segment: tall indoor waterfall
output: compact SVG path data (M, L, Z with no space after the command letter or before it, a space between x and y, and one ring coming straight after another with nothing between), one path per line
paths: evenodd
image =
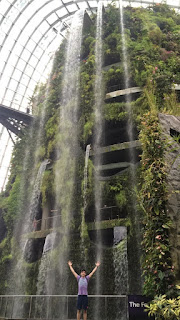
M137 186L136 171L135 163L136 165L135 152L133 146L133 142L135 138L133 126L133 120L132 107L131 105L132 101L132 97L130 91L130 84L129 82L130 76L128 64L129 62L129 58L127 48L125 33L124 22L123 5L123 1L119 0L120 18L120 22L122 41L122 57L124 72L124 79L125 89L127 90L127 94L125 95L126 107L128 117L127 124L127 132L129 140L129 146L130 144L129 151L130 165L131 187L132 196L131 209L131 214L133 223L135 227L134 228L134 242L136 249L136 255L138 256L137 263L138 265L136 277L139 279L139 288L141 288L141 284L142 280L141 276L140 259L141 255L140 248L140 244L142 240L141 238L140 223L140 218L139 213L137 209L137 201L135 193L135 190Z
M33 249L32 246L31 241L25 240L24 242L23 235L28 232L32 232L34 229L34 221L38 219L38 213L40 201L41 186L44 172L49 161L46 158L40 165L39 162L38 150L43 143L45 120L46 122L47 100L49 93L50 81L51 75L46 85L43 106L40 113L40 120L38 124L38 128L36 137L34 134L34 130L38 123L34 122L28 133L28 147L27 145L24 151L23 164L23 169L21 175L20 187L20 191L18 205L19 217L18 221L14 227L14 235L16 240L19 244L20 248L17 261L12 265L12 269L10 275L10 280L11 286L10 291L19 294L26 293L26 284L27 268L24 267L23 261L25 257L28 257ZM31 175L27 176L28 167L31 167ZM14 305L14 309L19 308L19 303ZM39 170L37 171L38 166Z
M48 294L52 294L59 290L59 294L66 294L67 286L65 272L67 268L67 262L69 258L69 231L71 220L72 222L74 207L73 198L76 192L76 174L77 158L79 153L78 138L78 123L79 101L79 83L80 61L81 44L82 36L82 31L84 15L84 11L78 11L74 16L70 27L65 56L65 62L63 74L63 85L62 94L60 102L61 105L59 123L59 130L57 146L57 158L55 170L56 195L56 207L60 215L61 220L62 236L58 241L53 231L52 236L51 245L57 253L57 264L56 271L60 281L57 290L56 275L49 270L50 264L48 263L50 254L53 260L53 253L49 252L44 252L42 262L46 267L41 266L40 270L45 270L46 276L42 275L45 280L45 292ZM42 285L41 274L39 274L39 282L41 290L42 290ZM52 227L56 228L56 221Z
M101 152L100 154L99 149L102 143L103 123L102 108L103 98L103 94L102 71L102 58L103 60L102 51L102 10L103 6L101 1L98 5L97 16L96 35L95 58L95 67L96 73L94 93L95 97L95 104L94 108L95 116L95 125L94 144L93 144L95 156L94 165L95 163L95 203L96 221L100 221L100 211L102 204L102 200L100 178ZM99 231L96 239L100 246L97 246L97 260L101 260L101 236Z
M87 257L86 240L87 235L88 231L87 230L87 226L85 220L86 211L87 207L87 197L88 179L88 165L90 152L91 146L90 144L86 146L85 160L84 171L84 177L83 196L83 207L81 211L82 218L81 223L81 260L84 261L84 264L86 267L87 263Z
M102 2L99 2L97 11L96 34L95 59L95 67L96 73L94 93L95 99L95 104L94 108L95 116L95 130L94 143L93 145L95 154L95 158L94 162L95 166L95 210L96 216L95 218L97 222L100 221L100 212L102 205L102 199L100 179L100 175L101 155L99 151L102 142L103 124L102 108L103 98L103 94L102 71L103 58L102 47L102 12L103 6ZM102 252L101 247L101 230L97 230L97 261L100 261L102 257L101 256ZM99 273L98 275L96 286L97 295L99 294L100 282Z

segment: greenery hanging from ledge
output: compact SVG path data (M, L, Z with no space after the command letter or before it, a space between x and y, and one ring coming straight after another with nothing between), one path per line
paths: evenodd
M169 236L168 232L171 225L170 219L167 215L167 198L166 165L164 161L164 154L166 146L166 142L162 138L162 134L157 114L153 112L149 112L142 117L140 139L143 151L141 160L142 174L141 173L142 183L141 190L139 196L139 201L144 213L143 223L144 225L144 235L142 243L144 254L142 265L144 278L144 293L147 295L153 296L158 294L169 293L173 291L174 269L171 262Z

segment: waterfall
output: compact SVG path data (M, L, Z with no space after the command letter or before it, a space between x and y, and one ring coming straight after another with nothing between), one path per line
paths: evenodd
M102 193L100 181L100 173L101 155L99 152L99 148L102 142L103 122L102 108L103 100L103 94L102 71L102 65L103 61L102 50L102 9L103 7L102 2L99 2L97 11L96 34L95 57L95 68L96 72L95 77L95 86L94 90L95 102L94 110L95 116L95 130L94 141L93 145L95 156L94 162L95 168L95 175L94 179L95 183L94 189L95 207L95 218L96 222L100 221L100 210L102 206ZM102 255L102 243L101 230L97 230L97 236L96 259L97 261L101 261ZM100 294L100 274L101 273L97 272L96 279L96 294ZM98 319L99 304L100 303L98 299L94 307L94 313Z
M94 143L93 148L94 146L95 160L95 211L96 215L95 220L100 221L101 198L101 192L100 175L101 154L99 152L99 148L101 144L102 140L103 125L102 106L103 101L102 78L102 2L98 2L97 19L96 35L95 58L95 66L96 70L95 87L94 91L95 97L95 104L94 108L95 116L95 132ZM97 246L97 260L101 260L101 245ZM100 245L101 243L101 237L98 231L98 241Z
M17 223L14 229L14 235L16 239L20 241L23 234L27 232L32 231L33 220L36 213L33 212L33 207L39 203L40 189L40 184L38 187L38 179L40 179L39 182L41 185L41 176L46 168L48 161L49 160L45 160L41 165L37 177L37 169L39 161L38 151L43 143L44 135L44 130L46 118L47 108L47 100L49 93L52 74L52 70L46 86L43 105L40 111L40 114L38 118L38 131L36 128L36 121L34 121L32 126L30 129L29 136L27 140L27 149L26 147L23 163L23 167L21 175L20 190L19 203L18 207L19 213L19 218ZM31 166L31 176L27 178L27 170L28 166ZM35 187L37 185L38 194L36 194ZM34 105L38 104L37 98ZM36 137L35 133L36 131Z
M53 232L49 234L48 234L45 240L41 262L39 267L39 271L37 283L37 295L45 294L46 292L46 279L48 275L47 272L50 270L51 266L51 250L54 249L55 242L56 238L56 234L57 233ZM36 307L37 313L41 311L41 306L36 305Z
M18 293L21 294L23 293L25 289L24 284L26 275L25 272L19 272L23 267L23 261L26 249L31 250L30 249L27 245L27 240L24 245L24 243L23 239L21 239L22 236L27 232L33 231L33 220L36 216L39 205L40 190L43 176L45 170L48 162L50 160L44 160L41 164L39 169L37 175L32 193L31 201L30 206L30 210L25 213L23 227L21 231L20 243L21 254L20 258L17 262L17 266L14 266L13 274L16 274L15 278L16 282L14 290Z
M24 243L24 240L20 238L28 231L32 231L33 227L33 219L36 215L39 204L40 190L41 185L44 171L45 171L48 161L49 160L44 160L41 165L38 172L35 182L34 188L33 191L33 195L31 199L30 211L26 213L22 231L21 236L21 237L19 237L20 241L20 256L13 268L11 276L12 276L11 281L11 293L15 294L25 294L26 290L26 281L27 269L24 263L24 256L29 257L32 253L32 245L31 241L29 244L29 239L27 239ZM22 316L24 311L24 306L17 300L15 300L12 313L15 318L16 314L17 314ZM28 218L29 215L29 220Z
M27 158L25 158L25 160L30 167L31 164L31 174L30 179L28 182L28 186L25 193L24 197L26 204L26 208L25 206L27 216L25 220L28 220L30 224L31 222L29 218L30 216L34 218L33 214L29 215L29 212L32 212L32 205L35 200L36 194L35 196L34 186L37 182L37 169L39 161L39 154L38 152L42 145L43 145L44 135L44 130L46 121L47 107L47 102L49 94L49 92L51 84L52 72L53 68L49 77L47 83L44 95L44 98L43 105L40 111L38 122L38 131L36 128L36 124L35 122L30 133L30 141L27 142L31 145L27 147L28 152L27 153ZM26 224L25 226L23 223L22 229L22 233L26 232L29 227L31 228L31 226ZM44 165L46 166L48 162L46 159ZM32 189L31 192L28 188L29 187L33 188ZM26 175L26 172L24 170L23 175ZM36 136L34 136L34 132L36 132L37 130ZM26 193L30 191L30 196ZM39 101L35 101L35 106L37 102ZM43 169L43 163L42 165L42 171ZM41 175L40 171L38 174Z
M57 145L57 159L55 167L55 193L56 201L55 205L61 213L61 229L63 234L55 249L49 252L50 258L55 266L55 270L53 274L50 270L46 270L46 277L45 290L46 294L67 294L67 261L72 258L69 255L70 225L76 206L76 202L74 199L76 192L76 169L79 153L78 135L79 93L80 61L80 57L82 37L82 31L84 16L84 11L79 9L73 16L71 25L68 31L69 32L68 37L65 56L65 62L62 83L63 87L61 95L59 125L59 133ZM59 314L64 315L63 308L66 307L62 304L59 308ZM56 281L56 276L58 277L58 284Z
M120 14L120 24L121 28L122 44L123 65L124 71L124 77L125 89L128 89L129 87L129 79L128 60L128 56L126 44L124 28L123 13L123 9L122 0L119 0ZM131 100L132 101L131 93L127 93L125 97L126 99L126 105L128 116L128 125L127 129L130 142L131 143L134 139L133 129L132 116ZM131 157L133 161L134 159L134 155L132 151L132 147L130 147Z
M36 219L36 218L38 211L40 197L41 191L41 187L43 175L44 172L48 163L49 163L49 160L45 159L41 164L35 181L31 199L29 213L28 217L27 224L24 225L24 230L31 231L33 231L33 229L35 226L33 224L33 220Z
M79 150L78 141L78 122L79 100L79 87L80 65L80 58L82 35L82 30L84 14L84 11L79 11L75 13L71 26L67 47L65 66L64 70L63 87L62 94L59 129L59 139L57 147L56 181L56 201L62 213L62 223L65 229L69 227L68 223L72 209L72 201L75 189L75 181L77 158Z
M114 282L115 280L115 290L114 294L127 294L128 292L128 271L127 250L127 228L125 227L115 227L114 230L114 239L113 256L113 260L115 277ZM122 319L126 319L125 315L127 311L123 309L125 308L121 308L119 303L116 303L116 313L115 320Z
M135 193L135 187L137 184L136 180L135 163L135 154L133 148L134 135L133 128L132 108L131 106L132 98L131 93L129 93L125 95L126 103L126 108L128 116L127 128L128 138L129 136L130 145L129 152L130 162L132 162L132 166L130 166L130 171L132 191L133 192ZM137 207L136 197L134 193L133 199L131 202L132 209L131 216L134 225L133 230L134 228L134 238L133 240L136 248L136 252L137 256L135 257L138 266L137 269L138 270L136 275L134 275L138 280L139 286L141 287L142 280L141 276L140 265L140 245L141 241L140 232L140 219ZM123 7L122 0L119 0L120 18L120 22L122 41L122 57L124 72L124 77L125 89L129 89L129 78L130 76L128 66L128 56L125 36L124 25ZM136 287L137 291L139 290ZM138 260L137 258L138 255Z
M86 266L87 264L87 254L86 241L86 237L88 237L88 232L87 227L85 221L85 216L87 204L87 200L86 198L87 194L88 178L88 163L91 146L89 143L86 148L85 158L84 175L84 179L83 198L83 203L82 213L81 228L81 261L83 261L83 265Z
M87 145L86 149L85 160L84 175L84 196L83 194L84 202L84 209L86 206L86 195L87 189L88 173L88 163L90 151L91 145L89 145L91 144Z
M26 142L27 143L27 147L24 153L22 173L21 172L20 191L18 205L18 218L13 232L15 241L14 242L18 254L15 258L9 273L9 289L6 290L8 294L26 294L26 280L28 269L24 260L27 248L28 248L28 256L31 252L31 245L28 246L28 241L24 242L23 237L24 234L33 230L33 220L35 217L39 205L40 191L43 175L49 160L44 160L41 164L37 174L37 169L39 160L38 151L43 142L44 134L43 134L45 125L47 106L47 99L49 92L51 75L50 75L46 88L44 96L44 101L40 113L38 121L38 130L36 130L36 121L34 121L32 127L30 128L29 135ZM14 317L17 313L19 317L23 317L24 307L21 301L15 300L12 312L13 312ZM27 168L31 165L31 176L27 178ZM35 134L35 129L36 131L36 137Z

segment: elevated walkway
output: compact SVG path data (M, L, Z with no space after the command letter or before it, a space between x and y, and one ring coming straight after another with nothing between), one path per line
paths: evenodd
M116 206L110 206L108 207L106 206L102 208L101 207L100 214L101 217L99 222L94 221L94 213L92 210L92 218L93 219L88 222L87 223L88 231L95 230L105 229L109 228L113 228L116 226L124 226L128 225L129 221L129 220L123 217L118 207ZM31 232L27 233L23 235L23 239L41 239L47 237L48 234L54 231L56 231L63 234L63 231L61 225L61 216L58 216L54 217L49 217L45 219L41 219L36 221L37 223L35 229Z
M110 87L108 91L110 92L106 93L105 100L106 100L118 97L119 96L123 96L129 94L133 94L140 93L144 90L139 87L133 87L125 89L119 89L119 86L117 85ZM172 87L172 89L179 91L180 89L180 84L174 84Z
M116 87L115 85L113 89L113 86L112 88L109 89L113 90L114 88L114 90L114 91L112 91L108 93L106 93L105 100L111 99L119 96L123 96L129 94L139 93L143 91L140 87L136 87L125 89L120 90L116 90L115 89Z
M131 142L125 142L111 145L99 148L98 149L98 154L102 154L111 152L116 151L123 150L131 148L140 148L141 146L141 144L139 140L135 140ZM96 155L94 154L96 153L92 150L90 150L90 156Z
M28 113L22 112L12 108L10 108L1 104L0 105L0 123L16 135L19 136L22 134L22 129L30 125L32 122L34 118L33 116Z
M101 173L101 175L100 180L104 180L104 177L112 176L121 172L128 169L129 168L135 166L139 163L139 157L141 148L141 144L139 140L135 140L130 142L125 142L109 145L104 147L98 148L97 153L99 154L103 154L103 158L102 163L97 169L99 169ZM96 152L92 149L90 152L90 157L94 157ZM132 156L129 150L133 149L134 158L132 160ZM103 179L101 179L102 176Z

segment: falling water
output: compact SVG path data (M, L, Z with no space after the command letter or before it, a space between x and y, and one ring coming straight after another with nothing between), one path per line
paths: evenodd
M26 273L27 271L24 264L24 259L25 255L28 256L31 254L31 248L32 244L28 245L28 240L26 240L24 244L23 239L20 239L20 251L21 249L20 257L17 261L16 265L14 267L12 272L11 287L13 294L25 294L26 290ZM45 171L48 161L49 160L44 160L41 165L38 172L35 182L32 199L29 215L29 220L24 222L22 236L25 232L30 231L32 231L33 227L33 223L32 222L37 212L39 205L40 190L44 171ZM15 300L12 313L15 317L17 315L22 316L24 311L24 307L21 302L22 301ZM28 218L27 214L26 215Z
M39 207L39 203L41 191L41 186L42 182L43 174L49 161L50 160L46 159L41 164L36 178L32 194L30 206L28 221L27 225L25 225L25 228L28 229L24 232L30 231L34 228L33 223L32 223L34 219L36 219Z
M96 35L95 58L95 68L96 72L94 93L95 97L95 104L94 108L95 116L95 134L93 146L95 155L95 161L94 159L95 169L95 184L94 188L95 192L95 219L97 222L100 221L100 210L102 206L102 193L100 181L100 173L101 155L99 152L99 148L101 144L102 140L103 124L102 107L103 101L103 94L102 71L102 59L103 61L102 52L102 2L99 2L98 5L97 14ZM102 254L102 245L101 230L97 230L97 239L96 260L101 262ZM96 279L96 294L100 294L100 274L101 273L97 272ZM94 308L94 312L98 319L98 315L97 313L99 309L99 302L98 300Z
M78 135L79 91L80 63L80 57L82 37L82 31L84 15L84 11L80 10L73 15L72 23L68 31L69 32L65 56L64 74L62 82L63 86L60 103L61 107L60 112L59 131L57 147L57 159L55 167L56 205L61 214L61 230L63 230L63 234L55 250L56 252L56 268L53 273L47 270L45 288L46 294L67 294L67 261L72 258L69 255L70 225L76 206L76 201L73 201L76 193L76 168L79 154ZM64 314L64 307L62 303L59 307L59 310L56 310L63 318ZM52 251L50 259L54 259L54 249ZM58 277L58 282L57 284L56 277Z
M23 167L21 176L20 189L20 193L18 205L18 209L19 217L14 229L14 236L17 243L19 247L18 256L13 264L9 274L9 283L10 287L7 293L20 294L25 294L26 290L26 283L27 269L24 263L24 257L27 246L26 247L27 243L24 243L23 239L23 235L28 231L32 231L33 227L33 220L35 216L39 202L40 190L43 174L46 168L48 161L49 160L45 160L41 165L37 174L37 167L39 160L38 153L36 152L40 147L42 143L44 135L43 133L46 116L46 111L48 92L49 94L50 81L51 75L46 86L45 99L39 118L39 122L38 131L36 134L36 139L34 144L34 137L35 121L30 129L29 136L27 146L24 157L23 163ZM21 301L16 300L13 307L13 314L22 317L24 310L24 306ZM31 175L29 181L27 180L26 173L27 169L30 164L31 166ZM31 246L27 248L29 250L28 254L30 254ZM31 145L33 142L33 150Z
M131 170L130 169L131 180L132 189L133 193L136 185L135 159L135 154L133 148L134 135L133 128L133 124L132 109L131 105L132 99L131 93L127 93L125 96L126 102L126 108L128 116L127 132L128 134L130 145L129 151L130 161L132 161L132 166L130 166ZM123 8L122 0L119 0L120 16L120 22L122 41L122 51L123 59L124 77L125 89L129 89L129 79L128 60L128 56L124 29ZM137 205L135 195L134 195L132 203L132 211L131 218L133 222L134 226L135 233L134 234L134 243L136 243L136 253L138 257L137 265L139 263L140 259L140 244L141 240L140 235L140 218L137 209ZM135 275L139 280L139 284L141 287L141 278L140 265L138 265L136 269L138 270L136 275Z
M115 227L114 230L114 240L113 255L113 259L115 278L115 290L114 294L127 294L128 292L128 271L127 250L127 229L128 228L120 226L122 227ZM115 310L116 308L115 319L115 320L124 319L122 320L126 319L126 309L125 311L119 303L116 303Z
M128 61L128 57L126 44L124 28L123 13L123 9L122 0L119 0L120 14L121 33L122 37L122 47L123 61L124 75L125 89L128 89L129 87L129 78ZM128 114L128 126L127 131L128 129L128 134L130 142L132 142L134 139L133 129L132 116L131 100L132 101L131 93L127 93L125 97L126 97L126 106ZM132 160L134 160L134 155L132 151L130 151L131 153ZM132 150L132 147L130 147L130 150Z
M93 144L95 156L95 201L96 221L100 221L100 217L101 199L101 187L99 177L100 179L100 173L101 155L99 152L99 150L102 140L103 125L102 108L102 104L103 100L102 98L103 94L102 89L102 2L98 2L97 20L96 35L95 58L95 66L96 70L95 87L94 91L95 97L95 105L94 109L95 113L95 131L94 146ZM97 260L100 260L101 256L101 251L100 246L98 246L97 255Z
M87 145L86 149L85 160L84 175L84 196L83 194L84 202L84 208L86 208L86 194L87 190L88 174L88 163L90 151L91 145L89 145L91 144Z
M51 249L52 251L55 247L57 236L56 232L51 232L53 233L48 234L45 240L44 246L43 248L43 252L40 265L39 270L37 285L37 295L46 294L47 294L46 289L47 291L47 280L46 282L47 277L47 273L48 273L50 269L52 264L51 257Z
M66 58L64 70L62 97L59 130L59 142L57 148L57 159L58 157L56 172L56 203L60 206L63 218L62 222L65 228L69 229L68 223L72 207L72 200L74 192L77 158L79 150L78 143L78 122L79 100L79 87L80 65L80 58L82 35L82 30L84 14L84 11L78 11L74 15L70 30L69 38L67 46Z
M85 158L84 175L84 181L83 200L84 202L82 210L81 230L81 261L83 261L83 265L86 266L87 264L87 251L86 242L86 238L88 235L87 227L85 221L85 216L87 204L87 195L88 177L88 163L91 146L89 143L86 148Z
M33 189L34 187L36 178L38 164L39 162L39 154L38 152L42 145L43 145L44 137L44 130L46 121L47 107L48 98L50 89L52 76L53 69L52 67L51 73L48 79L45 91L43 105L40 111L38 125L38 129L35 138L33 134L35 130L36 132L36 128L32 127L32 135L30 143L33 144L33 150L29 150L31 149L29 147L28 157L27 161L31 164L32 168L31 169L31 175L30 179L29 184ZM33 196L34 198L34 193L30 191L30 198L28 194L26 195L28 200L26 206L26 211L28 215L25 220L29 222L30 224L29 217L29 212L31 212L31 208L32 204L34 201ZM26 221L26 225L23 225L23 228L26 230L29 226ZM38 99L35 99L35 104L34 108L39 103ZM29 191L28 188L27 191Z
M23 234L28 231L32 230L33 221L36 213L33 213L33 206L39 202L40 190L39 188L39 194L36 194L35 187L38 186L38 179L40 178L39 183L41 180L40 176L44 174L43 173L49 160L45 160L41 165L37 175L37 169L39 160L38 151L43 143L44 131L45 123L46 119L47 105L47 99L49 94L50 84L51 84L52 70L49 78L45 92L45 99L39 115L38 128L36 135L36 138L34 138L34 133L36 130L36 124L35 120L30 130L30 131L24 158L23 164L23 168L21 176L20 193L20 197L18 209L19 213L23 219L22 223L18 222L15 228L14 233L17 239L20 239ZM27 181L26 173L27 169L31 164L31 176L29 177L29 181ZM35 101L35 104L38 104L38 101Z

